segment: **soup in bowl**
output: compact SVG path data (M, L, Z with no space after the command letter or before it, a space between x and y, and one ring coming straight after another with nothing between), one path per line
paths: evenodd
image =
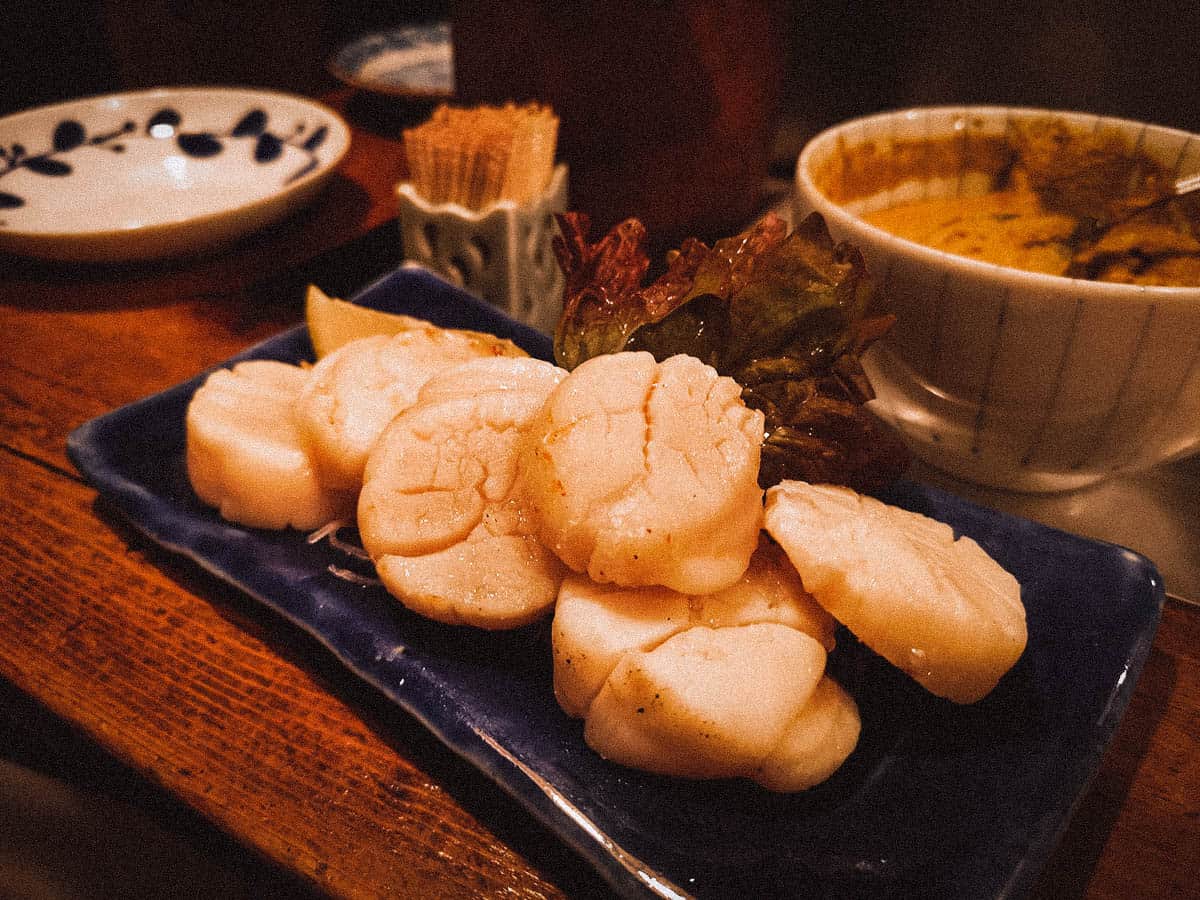
M993 107L935 107L879 114L833 126L806 144L797 165L797 215L821 212L835 238L857 245L897 318L896 326L863 360L877 393L876 410L898 428L917 455L934 466L976 483L1028 492L1074 489L1121 471L1141 469L1200 450L1200 225L1196 198L1164 199L1175 182L1200 170L1200 137L1160 126L1077 113Z

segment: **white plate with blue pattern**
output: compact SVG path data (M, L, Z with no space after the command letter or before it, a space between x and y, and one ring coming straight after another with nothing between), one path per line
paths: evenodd
M392 96L431 100L449 100L454 94L453 56L450 24L441 22L408 26L362 36L341 48L328 62L329 71L342 82L361 90Z
M305 98L278 92L222 87L165 88L87 98L25 111L0 119L0 250L56 260L113 262L186 255L224 244L280 219L310 201L331 176L350 146L350 129L334 110Z

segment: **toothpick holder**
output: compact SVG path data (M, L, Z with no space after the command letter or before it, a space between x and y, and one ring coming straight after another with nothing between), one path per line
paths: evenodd
M422 265L500 309L511 317L553 335L561 310L563 276L554 255L551 242L558 229L553 215L567 209L567 166L558 164L544 193L527 205L505 200L479 212L453 203L431 204L422 198L408 181L397 186L401 235L405 260Z

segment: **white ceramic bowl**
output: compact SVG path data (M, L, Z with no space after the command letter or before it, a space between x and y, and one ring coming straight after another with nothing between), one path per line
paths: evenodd
M1076 113L992 107L938 107L885 113L843 123L819 134L803 149L797 164L797 215L820 211L836 239L849 241L862 251L879 287L891 298L898 321L891 334L868 353L864 363L879 396L875 407L901 431L917 455L932 465L976 483L1022 491L1053 491L1077 488L1119 471L1142 469L1200 450L1200 287L1149 287L1087 281L1022 271L949 254L895 236L862 220L859 215L905 201L989 188L989 178L942 171L938 178L900 174L889 152L922 140L953 137L945 146L969 147L971 137L1002 133L1010 119L1054 117L1073 125L1116 129L1181 177L1200 170L1200 137L1167 128ZM864 144L872 144L875 186L854 197L832 187L839 168L853 160L861 168Z
M336 169L351 143L349 127L332 109L301 97L271 91L218 87L158 89L88 98L26 111L0 119L0 249L49 259L112 262L187 254L227 242L277 220L312 199Z

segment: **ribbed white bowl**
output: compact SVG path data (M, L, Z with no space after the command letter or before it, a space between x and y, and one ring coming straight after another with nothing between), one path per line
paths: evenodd
M840 204L831 200L821 179L847 159L847 151L871 142L881 166L887 166L888 150L899 142L944 136L1000 135L1012 119L1053 117L1089 127L1116 128L1181 177L1200 170L1200 137L1173 129L1083 114L994 107L942 107L885 113L844 123L821 133L804 148L797 165L797 215L820 211L836 239L852 242L863 252L881 290L891 298L898 321L892 333L869 353L865 363L879 397L876 408L899 428L919 457L944 470L977 483L1025 491L1054 491L1080 487L1118 471L1141 469L1200 450L1200 288L1147 287L1086 281L1022 271L956 256L902 239L863 221L858 215L917 198L986 189L986 179L957 177L887 183L883 190Z

